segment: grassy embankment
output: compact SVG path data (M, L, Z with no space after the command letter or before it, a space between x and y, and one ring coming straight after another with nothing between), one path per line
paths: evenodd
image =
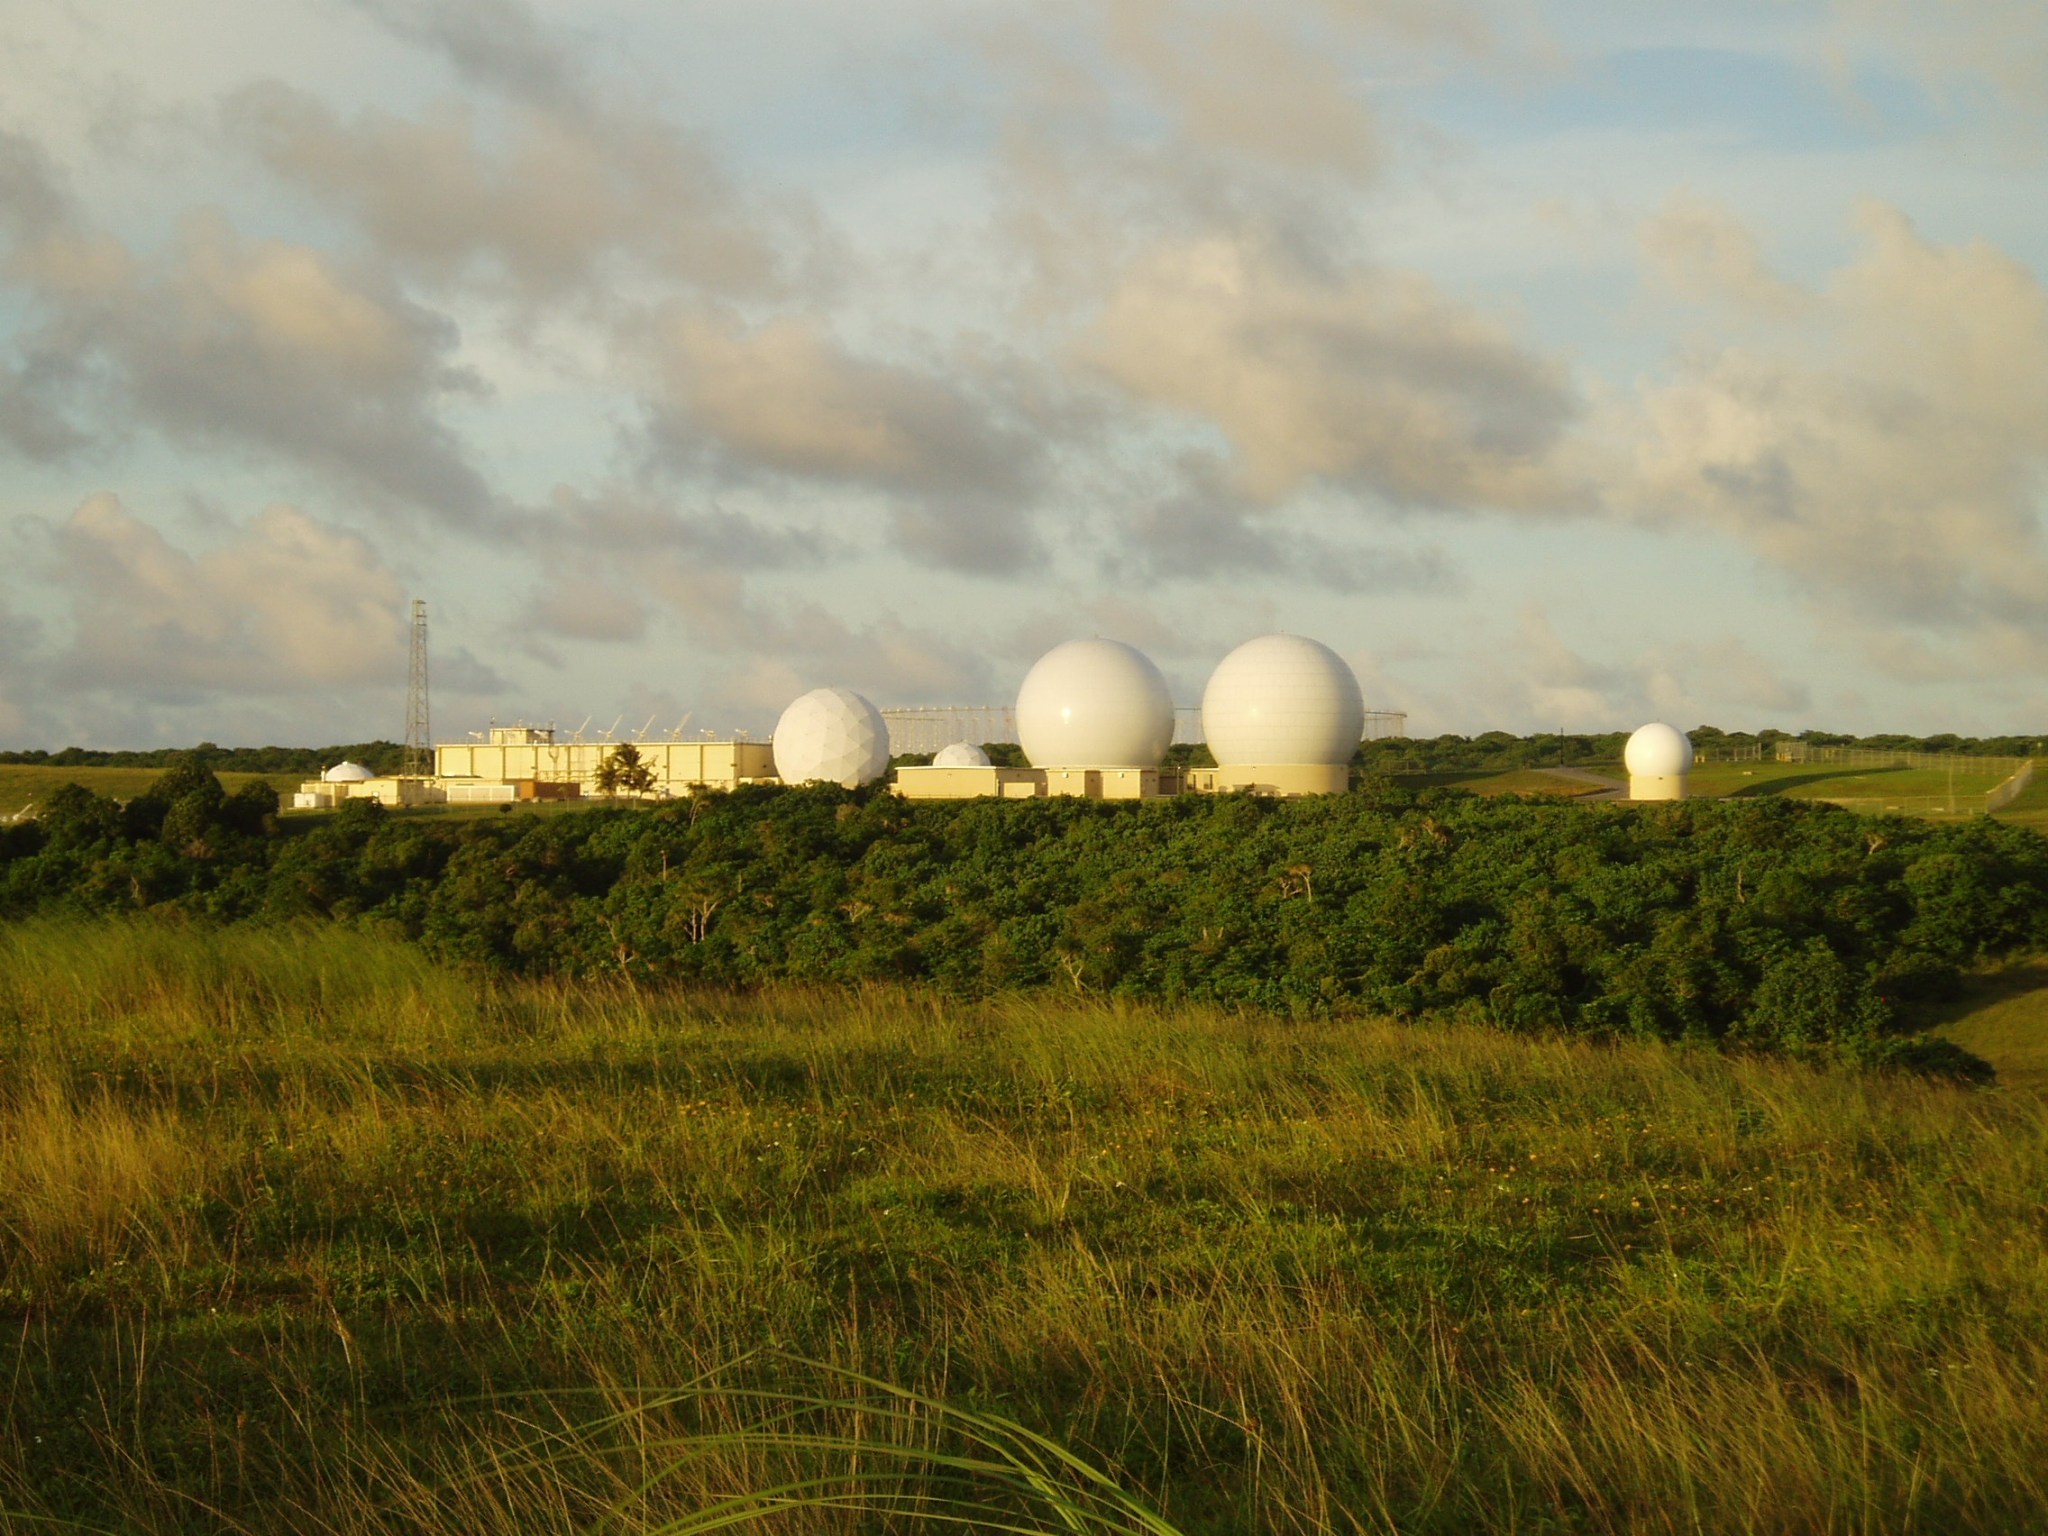
M0 1506L146 1531L568 1532L621 1505L627 1530L785 1472L806 1453L725 1446L634 1500L687 1434L760 1416L720 1386L686 1407L597 1426L648 1384L680 1384L767 1344L1000 1410L1114 1467L1188 1531L2023 1531L2047 1524L2048 1122L2036 1097L1683 1052L1348 1022L1308 1023L1035 1000L959 1007L922 994L779 991L747 998L482 984L347 930L205 932L142 927L0 929ZM2024 1026L1998 1014L1954 1025L1983 1050ZM755 1358L732 1379L772 1389L802 1384ZM873 1529L845 1512L781 1529Z
M146 792L166 771L159 767L55 767L21 764L0 764L0 816L12 815L27 805L40 805L58 788L73 782L102 795L123 801ZM254 779L266 779L288 804L291 792L309 775L223 772L215 775L229 794Z

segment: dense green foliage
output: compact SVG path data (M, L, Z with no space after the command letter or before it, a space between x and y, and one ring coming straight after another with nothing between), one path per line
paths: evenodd
M435 956L500 970L714 983L926 981L963 996L1036 988L1313 1013L1343 1011L1469 1019L1514 1029L1725 1041L1763 1049L1836 1049L1861 1058L1894 1056L1897 1003L1940 993L1962 966L2048 939L2048 841L1986 819L1958 824L1859 819L1826 807L1765 800L1587 807L1390 788L1291 803L1236 795L1146 802L905 802L878 790L755 788L663 808L461 819L388 815L370 802L277 831L266 786L225 797L209 775L187 764L126 808L74 788L52 799L40 821L0 832L0 914L107 913L161 906L227 920L333 918L415 939Z
M847 1502L751 1528L784 1536L880 1536L913 1528L864 1514L853 1470L890 1467L873 1421L860 1458L815 1445L698 1455L704 1434L764 1423L815 1382L755 1353L766 1343L1009 1416L1108 1467L1193 1536L1898 1536L2047 1530L2048 1122L2038 1101L1916 1078L1636 1044L1036 996L962 1002L927 989L766 988L747 993L473 976L333 924L264 928L113 922L0 926L0 1529L345 1536L549 1536L657 1531L727 1495L810 1474ZM605 1421L657 1388L706 1388L689 1410Z
M400 771L404 748L388 740L314 748L273 746L253 747L221 747L208 741L190 749L111 750L67 747L57 751L33 750L0 751L0 763L61 768L94 767L167 767L189 761L217 773L303 774L310 777L343 760L355 761L382 775Z

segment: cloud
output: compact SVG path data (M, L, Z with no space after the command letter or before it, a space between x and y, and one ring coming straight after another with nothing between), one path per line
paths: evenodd
M1230 445L1238 486L1251 498L1276 502L1316 482L1363 492L1401 506L1543 509L1559 506L1568 494L1551 456L1576 407L1569 381L1559 365L1521 345L1506 325L1450 297L1424 276L1372 268L1314 269L1246 241L1218 237L1157 247L1125 271L1078 356L1141 402L1171 408L1213 425Z
M1763 318L1782 319L1796 316L1810 301L1809 294L1769 272L1756 236L1731 210L1710 200L1684 194L1674 197L1642 227L1642 250L1653 276L1670 291L1685 299L1725 302Z
M357 7L399 37L438 56L453 70L462 94L410 117L375 108L344 117L312 94L277 80L260 81L228 95L221 119L228 140L362 229L383 257L430 281L497 281L530 306L578 295L606 300L632 275L723 295L756 297L787 291L798 275L815 286L825 261L816 222L796 206L769 206L739 188L702 136L670 120L666 102L586 69L586 40L544 24L529 6L510 0L440 0L402 4L368 0Z
M2009 104L2031 113L2048 112L2048 33L2037 0L1976 0L1962 8L1947 0L1833 0L1832 9L1837 46L1847 52L1867 53L1888 43L1895 58L1934 87L1947 92L1957 87L1988 86Z
M1968 629L2002 622L2048 632L2048 560L2040 525L2048 463L2048 292L2029 270L1989 244L1937 245L1925 240L1900 212L1873 204L1862 215L1866 250L1818 290L1801 323L1780 325L1752 345L1698 344L1679 355L1668 376L1647 386L1628 432L1634 440L1633 484L1616 499L1633 499L1653 521L1729 531L1802 584L1870 622Z
M664 282L697 284L725 294L761 294L781 286L785 264L769 233L700 144L650 115L515 103L502 130L493 133L474 104L450 102L413 119L374 109L345 120L311 95L274 81L239 90L225 103L225 131L275 172L357 223L382 255L429 279L446 282L477 276L500 280L531 304L603 287L617 278L622 259Z
M5 192L17 234L0 273L33 301L40 317L13 338L21 363L0 379L0 421L21 447L52 457L84 442L70 414L84 409L100 433L139 423L182 445L255 449L340 481L384 505L401 505L456 523L477 521L493 504L493 494L435 413L448 398L476 393L477 382L448 361L459 340L452 322L411 302L372 268L350 266L301 243L244 239L218 212L191 212L166 252L146 258L77 222L47 177L22 185L18 176Z
M894 497L896 543L920 563L993 574L1033 563L1039 558L1029 506L1043 469L1042 448L1031 434L997 420L997 410L964 378L855 356L812 320L786 315L750 327L729 313L679 307L669 314L661 332L658 358L666 389L656 405L656 434L673 457L707 456L724 474L741 479L765 475L859 487Z
M110 492L86 499L51 535L52 584L69 602L72 638L51 660L51 677L66 686L142 696L230 691L273 694L392 683L403 674L406 643L404 589L362 537L325 525L286 503L273 504L236 529L226 544L194 554L174 546L158 528L136 517Z
M1298 507L1283 512L1245 499L1231 483L1225 466L1211 454L1184 455L1173 491L1141 509L1117 531L1120 540L1108 557L1111 573L1154 581L1265 576L1353 593L1443 590L1454 584L1454 574L1440 551L1366 547L1323 537Z

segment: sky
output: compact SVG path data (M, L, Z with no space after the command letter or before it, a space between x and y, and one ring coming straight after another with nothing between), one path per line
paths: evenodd
M11 0L0 12L0 748L333 742L403 736L409 600L430 605L435 734L449 740L494 720L762 733L807 688L843 684L885 705L1009 703L1034 657L1066 638L1101 634L1150 653L1185 706L1231 647L1273 629L1314 635L1351 662L1373 707L1408 711L1411 734L1685 726L2006 734L2048 725L2048 9L2035 0L1558 0L265 0Z

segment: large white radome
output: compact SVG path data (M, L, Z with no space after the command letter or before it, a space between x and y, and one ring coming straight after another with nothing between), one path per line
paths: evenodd
M1350 763L1364 732L1364 702L1357 679L1343 659L1324 645L1301 635L1271 634L1245 642L1225 657L1211 676L1201 703L1205 742L1219 766L1266 765L1338 765Z
M990 759L983 747L963 741L949 744L941 748L932 758L932 767L990 767Z
M1068 641L1042 656L1027 674L1017 699L1016 722L1021 747L1034 767L1142 769L1156 767L1173 741L1174 708L1165 680L1151 660L1131 646L1113 640L1089 639Z
M1661 722L1643 725L1631 735L1625 747L1624 760L1627 770L1632 777L1663 778L1689 775L1694 761L1694 748L1688 737L1676 728Z
M828 687L809 692L789 704L775 726L772 744L777 773L785 783L829 782L851 788L880 778L889 769L889 729L879 710L868 699L846 688Z

